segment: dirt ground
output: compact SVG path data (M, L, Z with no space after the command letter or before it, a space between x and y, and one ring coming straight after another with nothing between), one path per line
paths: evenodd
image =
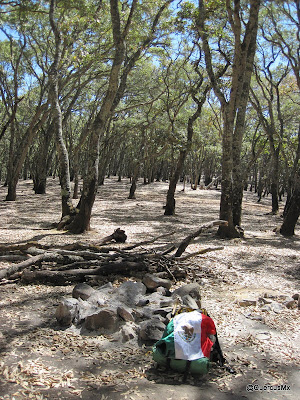
M294 238L285 238L272 231L281 221L280 216L268 215L271 209L271 200L268 196L258 203L255 193L245 192L243 217L244 239L222 240L216 236L216 228L210 229L197 238L186 250L191 253L206 247L223 245L223 249L191 258L185 264L189 274L185 282L177 282L175 287L187 282L198 282L202 287L202 304L214 319L225 357L236 374L214 366L203 378L190 376L184 384L180 374L156 369L149 352L151 347L139 347L129 342L119 345L108 335L81 336L72 327L64 330L56 323L54 315L57 305L62 298L71 294L73 286L24 285L17 282L0 284L0 399L86 399L113 400L121 399L144 400L149 399L188 400L293 399L300 398L300 381L299 376L300 352L299 309L282 306L286 298L300 292L300 264L299 255L300 235L299 224ZM60 220L59 182L49 178L47 195L33 195L31 180L21 181L18 187L18 198L16 202L5 202L6 188L0 187L0 244L22 243L31 240L52 245L80 241L95 242L120 227L128 234L127 244L149 239L175 229L177 234L161 240L151 247L161 248L167 244L177 242L206 222L218 219L220 190L192 190L187 187L184 193L180 183L176 196L176 216L163 216L163 207L168 185L161 182L145 185L139 183L135 200L128 200L129 182L125 178L120 184L116 178L110 178L100 187L93 211L92 225L93 231L83 235L72 235L56 231L51 224ZM274 310L262 307L261 298L272 300L279 308ZM241 306L239 300L255 300L257 305ZM0 268L8 266L7 262L1 260Z

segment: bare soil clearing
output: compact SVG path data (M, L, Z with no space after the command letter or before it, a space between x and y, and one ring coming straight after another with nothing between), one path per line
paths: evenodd
M224 246L224 249L194 257L184 263L189 273L185 282L177 282L174 288L186 282L197 281L202 285L202 303L216 322L219 339L228 362L237 371L234 375L217 367L212 369L208 375L201 378L189 377L186 383L182 383L180 374L155 370L148 347L138 347L128 342L121 346L114 342L110 336L81 336L71 328L62 331L53 315L60 298L71 294L73 286L22 285L18 282L0 285L0 399L127 399L154 399L158 398L183 400L214 399L300 399L300 383L299 376L300 352L299 309L263 310L259 304L243 307L237 302L244 299L257 300L263 296L281 305L286 297L300 292L300 235L299 224L293 238L285 238L272 231L281 221L280 216L266 215L271 209L271 198L263 198L259 204L254 193L245 191L243 225L246 238L227 241L215 237L216 228L201 234L187 249L187 253L211 246ZM5 188L0 187L0 244L22 243L33 240L52 245L85 241L92 243L110 234L118 227L125 230L128 236L127 245L176 230L175 234L147 247L161 249L174 242L179 243L184 237L204 223L218 219L220 191L194 191L188 188L183 193L179 184L176 196L176 215L171 217L163 216L163 206L168 186L161 182L138 186L135 200L128 200L129 180L119 183L114 179L108 179L99 189L91 222L93 231L83 235L72 235L57 231L51 224L60 220L59 182L49 179L47 195L33 195L31 181L21 181L18 187L18 198L16 202L4 202ZM246 391L246 385L259 385L254 388L267 390ZM116 276L113 284L119 284L124 278ZM1 261L1 269L10 264Z

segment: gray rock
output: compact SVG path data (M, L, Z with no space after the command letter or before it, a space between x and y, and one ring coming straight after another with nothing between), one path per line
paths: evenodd
M112 296L108 294L99 290L95 290L90 296L88 299L89 303L95 306L102 307L103 307L111 303L110 301L111 297Z
M124 320L127 321L131 321L133 322L135 320L132 309L127 308L127 307L120 306L117 308L117 312L120 317Z
M157 292L150 293L152 294L147 295L147 299L149 300L149 304L153 306L154 304L156 307L160 305L161 302L165 300L168 301L172 301L172 299L166 297Z
M297 307L298 301L293 299L292 300L285 302L284 305L289 309L296 309Z
M168 290L164 287L158 286L160 287L158 287L155 289L157 293L162 294L160 295L167 296L168 294Z
M149 299L143 299L143 298L139 300L136 304L137 307L143 307L149 304L150 303Z
M90 302L83 300L80 297L78 300L78 311L76 316L74 320L72 321L77 325L82 324L88 316L95 314L99 311L99 306L91 304Z
M285 307L282 304L275 302L270 305L273 312L274 311L275 313L279 313L283 311Z
M273 301L267 298L261 297L257 300L260 302L264 304L271 304L272 302Z
M109 282L105 284L98 288L97 290L104 291L106 291L111 292L115 290L115 289L112 284L113 283Z
M115 331L118 327L118 317L117 312L115 309L109 308L111 309L107 308L106 309L102 309L97 313L86 317L84 326L88 330L96 330L102 328L103 328L110 331Z
M165 308L172 307L174 304L174 299L172 298L165 298L160 301L159 305L161 308Z
M133 323L127 322L126 324L122 326L121 330L122 342L127 342L136 338L137 340L139 327Z
M153 315L157 315L157 314L162 316L162 317L166 318L167 315L172 312L172 307L167 307L165 308L161 308L154 310Z
M271 305L269 304L265 304L265 305L261 307L261 311L266 312L268 312L272 310Z
M261 311L274 311L272 312L278 313L282 312L285 308L282 304L275 302L270 303L272 304L267 304L262 307L261 306Z
M260 321L264 322L265 320L262 316L257 314L253 314L249 313L250 314L246 314L245 317L252 320Z
M83 300L87 300L95 291L91 286L85 283L78 283L73 289L72 296L77 299L80 298Z
M182 301L183 305L192 309L196 309L194 310L201 308L201 302L199 307L199 300L197 301L189 295L186 295L182 297Z
M77 317L78 313L78 300L73 298L66 298L68 299L63 299L58 306L55 313L55 316L58 322L63 326L70 326L75 318Z
M143 279L143 284L149 289L155 289L159 287L163 287L169 290L172 284L170 280L161 278L155 275L151 274L146 274Z
M173 291L172 296L174 298L176 298L178 296L182 298L183 297L187 295L191 296L194 300L201 300L201 291L200 293L201 288L199 284L197 283L191 283L182 286Z
M161 338L165 328L165 324L159 320L157 319L150 319L152 320L145 321L140 324L140 330L139 335L140 339L147 342L151 341L152 342L158 341Z
M244 300L240 300L237 302L241 307L256 306L257 302L256 300L250 299L242 299Z
M129 306L133 306L137 305L143 295L145 295L146 291L146 287L143 283L139 282L125 281L117 290L118 297L121 302L123 302Z
M155 308L148 307L144 307L141 311L141 319L151 319L153 315Z

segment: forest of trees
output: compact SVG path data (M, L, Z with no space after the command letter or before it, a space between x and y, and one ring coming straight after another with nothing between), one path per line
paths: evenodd
M299 95L300 83L300 0L192 0L188 1L168 0L125 1L115 0L9 0L0 2L0 180L7 188L6 201L16 201L18 180L32 178L34 194L46 193L48 176L58 176L60 181L62 216L59 226L77 234L89 230L93 206L97 192L107 176L128 177L132 180L129 198L134 198L137 179L143 179L145 184L158 180L167 180L169 184L164 211L167 216L175 214L175 192L178 181L188 176L192 189L198 189L201 176L206 186L217 181L221 183L220 219L228 221L228 225L219 227L219 236L232 238L243 235L242 202L244 189L257 193L258 201L268 193L272 198L271 214L279 213L279 200L286 201L280 233L292 237L300 211L300 99Z

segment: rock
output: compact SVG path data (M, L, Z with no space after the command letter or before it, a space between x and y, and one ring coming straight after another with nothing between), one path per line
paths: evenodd
M265 304L265 305L261 307L261 311L266 312L268 312L272 310L271 305L269 304Z
M127 342L134 339L137 339L137 333L139 329L137 325L133 324L134 323L127 322L126 324L122 326L121 330L122 342Z
M256 306L257 303L256 300L248 299L242 299L244 300L240 300L237 302L241 307Z
M77 325L82 324L88 316L95 314L99 311L99 307L96 305L94 305L87 301L80 298L78 300L78 311L76 316L73 322L74 323Z
M265 322L265 319L260 315L254 314L248 313L250 314L246 314L245 317L252 320L260 321Z
M133 313L132 309L127 308L122 306L120 306L117 308L117 312L120 317L124 320L127 321L132 321L132 323L135 319L133 315Z
M296 309L298 304L298 301L293 299L292 300L285 302L284 305L289 309Z
M87 300L95 291L91 286L85 283L78 283L73 289L72 296L77 299L80 298L83 300Z
M146 291L146 286L142 283L140 282L126 281L119 287L117 291L118 295L120 301L123 302L129 306L133 306L137 305L140 300L141 296L145 295Z
M154 310L153 315L157 315L157 314L162 316L162 317L166 318L168 314L172 312L172 307L169 307L165 308L161 308Z
M169 295L170 292L164 287L160 286L156 288L156 292L161 294L161 295L165 296Z
M275 313L279 313L283 311L284 310L284 306L282 304L275 302L270 305L273 312L274 311Z
M65 326L70 326L75 318L77 317L78 311L78 300L73 298L69 298L67 299L63 299L56 309L55 316L60 325Z
M191 296L194 300L201 300L201 294L200 292L201 288L199 284L197 283L191 283L182 286L173 291L172 296L174 298L176 298L178 296L182 298L183 297L187 295Z
M98 288L97 290L104 291L108 291L109 293L115 290L115 289L112 284L113 283L109 282L105 284Z
M174 304L174 299L172 298L165 298L160 301L159 305L161 308L172 307Z
M152 290L157 288L159 287L163 287L169 290L172 284L170 280L161 278L155 275L151 274L146 274L143 279L143 283L147 288Z
M295 300L299 300L299 294L295 294L291 297Z
M149 304L150 303L149 299L141 299L137 302L136 306L141 307L143 307Z
M182 297L182 301L183 305L187 307L195 310L201 308L201 302L199 308L199 299L197 303L196 300L189 295L186 295Z
M102 328L103 328L110 331L115 331L118 327L118 318L117 311L113 309L106 308L101 310L97 313L86 317L84 326L88 330L96 330Z
M165 324L159 320L157 319L150 319L152 320L142 322L140 325L140 330L139 335L140 339L147 342L152 341L150 342L155 342L159 340L162 336L163 333L165 329Z
M267 298L261 297L258 299L258 301L263 303L264 304L271 304L273 301Z
M144 307L141 312L141 317L139 318L144 319L151 319L153 315L155 309L154 309L150 307Z
M103 291L103 292L99 290L95 290L90 296L88 299L89 303L95 306L102 307L106 306L106 305L110 304L110 300L111 296Z

